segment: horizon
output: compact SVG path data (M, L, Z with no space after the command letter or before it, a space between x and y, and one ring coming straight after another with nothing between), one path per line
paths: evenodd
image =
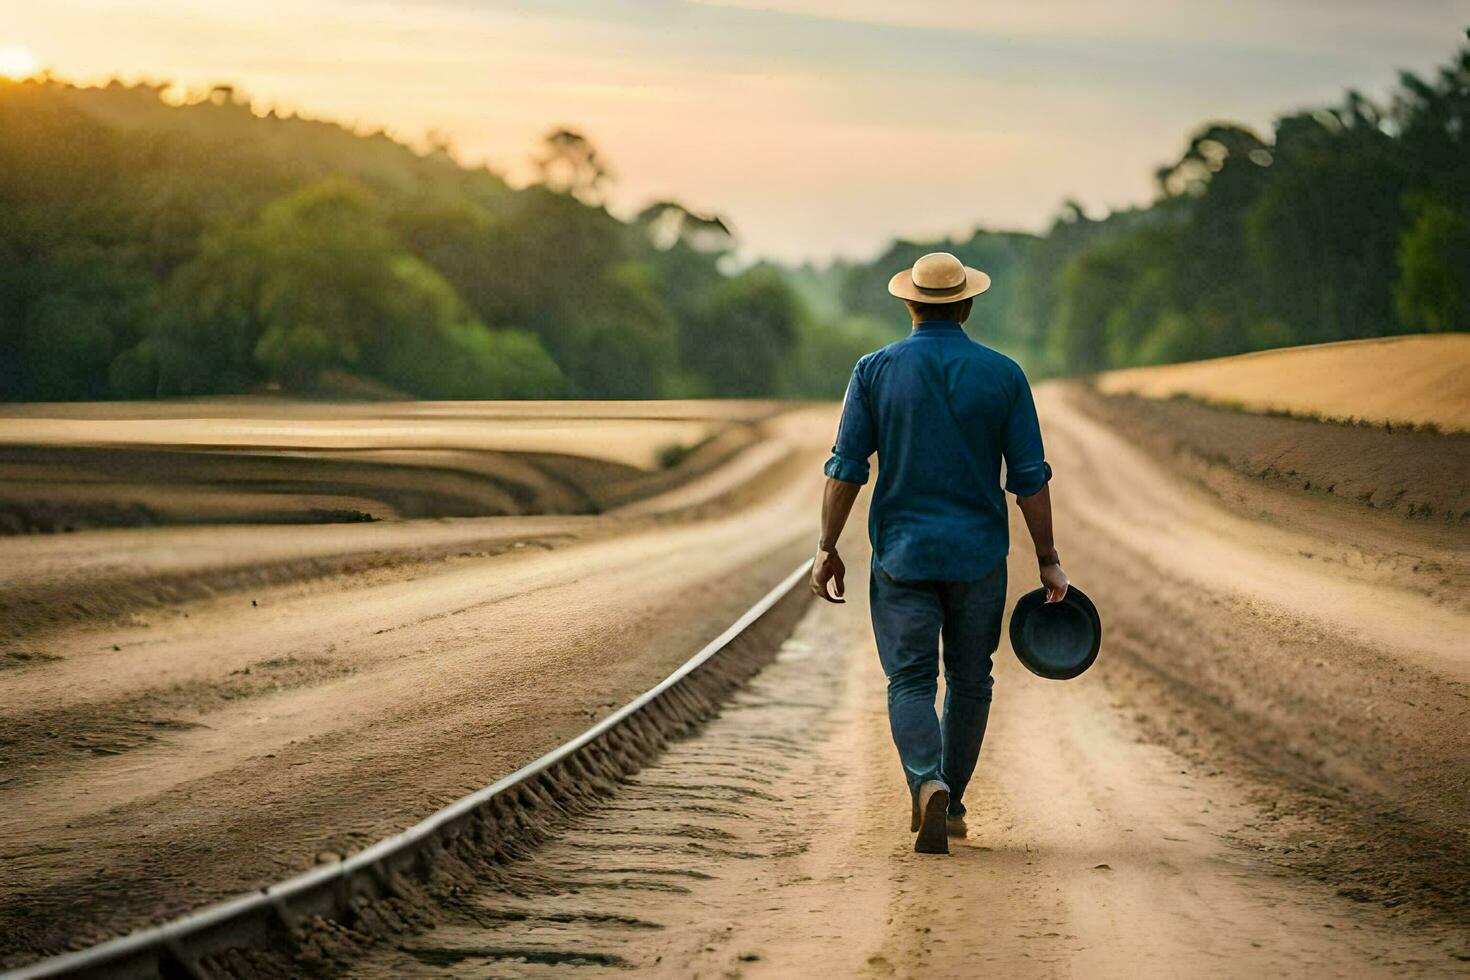
M1372 4L1256 3L1227 14L1142 0L1104 17L1071 3L1058 11L1000 11L970 4L953 27L942 31L939 7L920 2L898 24L882 5L807 0L592 3L564 0L534 12L511 11L503 4L436 0L412 10L320 0L291 5L269 0L281 22L219 7L201 12L169 0L140 9L98 0L70 0L17 14L0 47L77 84L165 79L192 91L232 83L260 106L367 131L378 129L420 151L439 133L466 167L487 166L517 187L531 181L530 159L542 134L562 125L584 132L612 164L609 210L624 217L653 199L671 198L731 221L743 256L796 264L871 257L892 240L920 241L967 234L974 228L1042 233L1067 198L1095 216L1152 202L1154 169L1174 159L1198 125L1224 119L1264 131L1281 113L1337 102L1348 88L1382 99L1403 69L1424 74L1443 62L1464 37L1450 3L1424 2L1386 12ZM997 105L994 112L915 112L913 103L951 93L960 105ZM922 172L896 147L934 148L936 157Z

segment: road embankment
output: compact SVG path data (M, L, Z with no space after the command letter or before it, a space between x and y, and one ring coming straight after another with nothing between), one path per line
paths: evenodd
M1319 493L1233 465L1221 442L1247 447L1269 438L1338 445L1327 464L1361 468L1385 435L1366 429L1244 415L1170 402L1104 400L1080 385L1051 384L1040 390L1041 415L1057 474L1053 489L1069 571L1102 608L1119 692L1151 736L1202 766L1250 772L1258 784L1273 861L1334 882L1346 895L1412 916L1447 916L1463 923L1470 913L1470 842L1464 837L1464 813L1470 810L1470 611L1470 528Z
M1323 422L1222 408L1187 399L1156 400L1133 395L1103 395L1079 387L1077 394L1089 412L1157 455L1170 457L1174 465L1190 469L1199 480L1217 482L1222 473L1234 474L1249 481L1385 513L1421 523L1470 527L1470 433L1442 433L1415 428Z

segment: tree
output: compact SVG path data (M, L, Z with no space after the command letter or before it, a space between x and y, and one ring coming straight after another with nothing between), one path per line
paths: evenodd
M637 262L623 262L606 269L586 292L586 302L577 308L570 329L575 330L576 343L567 347L567 369L575 395L596 398L660 397L666 394L677 367L677 326L662 300L651 270Z
M1470 329L1470 216L1442 201L1420 199L1415 205L1415 218L1400 239L1398 254L1399 280L1395 288L1396 307L1403 323L1409 328L1438 332Z
M1286 117L1278 125L1269 176L1245 216L1244 225L1254 274L1244 281L1259 283L1258 315L1275 317L1289 325L1301 343L1378 335L1395 330L1392 292L1399 236L1406 217L1402 202L1408 187L1399 146L1380 128L1378 114L1359 99L1350 98L1338 109Z
M136 242L136 199L126 177L134 161L131 147L108 128L76 109L52 104L41 82L13 83L0 81L0 218L0 397L11 399L68 400L106 397L108 364L116 350L137 340L141 312L149 302L153 286Z
M748 396L771 390L773 380L780 379L785 354L796 340L799 311L794 297L775 269L759 265L738 276L727 279L715 288L703 310L686 327L683 337L683 362L701 376L710 394L721 396Z
M781 392L788 397L842 399L853 365L864 354L878 349L893 341L891 325L864 316L841 316L818 322L803 316L798 323L798 342L782 365L783 382Z
M733 246L733 235L727 222L718 215L694 213L678 202L663 200L646 206L635 218L635 224L645 229L655 246L663 251L681 244L697 252L710 253L724 253Z
M1128 250L1110 242L1107 246L1084 251L1071 259L1064 268L1060 280L1062 298L1049 339L1051 358L1073 372L1096 372L1108 366L1108 345L1107 328L1112 311L1124 303L1131 284Z
M552 393L561 387L560 371L529 334L490 330L473 317L450 283L422 261L402 250L387 232L373 198L359 184L330 178L273 203L251 225L221 229L209 235L198 258L179 270L170 282L156 334L118 363L115 374L120 383L152 382L166 394L213 390L222 380L233 389L257 379L277 383L289 390L310 391L327 368L362 372L412 394L439 397L502 397Z
M611 179L611 174L592 143L580 133L566 128L552 130L544 139L542 151L534 161L543 185L556 192L570 195L588 204L601 205L605 186Z
M379 133L360 135L342 127L273 112L256 116L245 93L222 89L179 107L162 101L162 87L122 83L83 89L50 80L0 86L0 398L147 397L256 390L270 384L305 393L328 371L364 374L408 392L438 397L547 396L569 393L630 397L709 389L682 357L685 334L728 278L719 265L733 243L726 221L664 200L641 223L620 221L600 206L609 167L584 136L566 129L552 133L539 163L546 183L515 191L488 170L463 168L446 152L416 153ZM749 394L774 393L781 382L776 371L758 379Z
M386 303L381 313L386 328L358 362L365 373L407 393L428 397L454 399L533 398L560 393L564 387L563 375L532 334L522 330L490 329L474 319L448 282L414 256L400 254L391 259Z

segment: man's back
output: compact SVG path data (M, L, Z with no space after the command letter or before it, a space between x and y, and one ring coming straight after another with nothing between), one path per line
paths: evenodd
M862 358L854 370L828 475L858 484L867 480L867 456L876 451L881 464L870 514L870 535L879 564L894 577L912 580L970 580L982 577L1005 557L1008 546L1007 510L999 478L1002 457L1007 463L1006 489L1023 496L1036 492L1049 476L1029 386L1019 367L1007 357L970 339L957 322L925 321L910 336Z
M916 852L948 853L948 837L968 834L963 797L978 759L990 706L992 655L999 645L1006 597L1008 522L999 476L1002 458L1007 466L1006 489L1014 493L1033 540L1048 603L1062 601L1069 586L1052 540L1049 482L1033 400L1024 374L1012 360L969 339L960 326L991 279L947 253L931 253L891 278L888 292L907 303L915 327L909 337L862 358L851 376L833 456L827 461L820 539L812 565L811 592L832 603L844 602L846 568L836 544L870 468L867 459L876 452L882 463L869 519L874 558L869 575L869 596L876 646L887 681L890 725L908 786ZM946 685L943 719L934 714L941 634Z

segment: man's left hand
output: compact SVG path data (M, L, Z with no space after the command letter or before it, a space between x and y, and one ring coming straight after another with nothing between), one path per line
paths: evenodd
M1040 572L1041 583L1046 589L1046 603L1055 603L1063 600L1069 587L1069 579L1059 564L1041 565Z
M818 550L812 566L812 573L810 585L813 593L832 603L845 603L845 586L844 582L845 566L836 550ZM827 584L830 580L834 586L833 593L829 594Z

